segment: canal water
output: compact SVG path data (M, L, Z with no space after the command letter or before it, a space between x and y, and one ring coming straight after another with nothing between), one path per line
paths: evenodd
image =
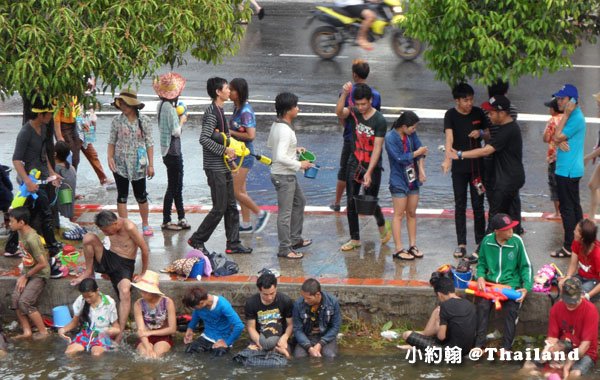
M462 364L427 364L423 363L411 364L406 360L404 352L391 347L390 352L380 351L370 353L363 350L357 351L343 350L338 358L332 360L307 358L294 360L287 367L271 369L265 368L247 368L233 362L231 355L218 358L203 354L186 354L180 340L175 346L172 352L162 359L157 361L146 360L139 357L130 346L94 359L88 354L83 354L73 357L68 357L63 353L67 343L54 335L43 343L37 342L18 342L7 356L0 360L0 378L4 380L37 379L111 380L116 379L259 379L263 380L288 379L334 379L338 380L355 379L485 379L494 380L517 379L536 379L536 377L526 377L518 374L519 365L510 363L466 362ZM593 376L600 376L600 372L595 372Z

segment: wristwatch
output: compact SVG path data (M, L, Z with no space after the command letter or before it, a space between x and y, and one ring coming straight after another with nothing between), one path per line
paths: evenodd
M463 160L463 152L460 150L458 151L457 152L458 159Z

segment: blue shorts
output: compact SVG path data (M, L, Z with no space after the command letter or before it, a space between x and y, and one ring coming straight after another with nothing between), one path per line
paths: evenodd
M253 167L255 161L255 157L251 155L249 155L245 157L244 158L242 165L243 168L250 169ZM235 161L238 166L241 160L242 159L238 157Z
M398 188L390 187L390 191L393 198L406 198L409 196L415 195L419 195L419 188L413 189L406 191Z

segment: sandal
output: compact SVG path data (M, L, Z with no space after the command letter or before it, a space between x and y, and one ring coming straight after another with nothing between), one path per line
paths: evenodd
M142 231L143 229L143 236L153 236L154 234L152 227L148 225L149 226L143 226Z
M405 261L410 261L415 259L415 257L411 252L404 249L403 249L399 251L395 253L394 253L392 257L396 259L407 260Z
M550 256L554 258L567 258L571 257L571 253L568 251L563 247L561 247L561 248L551 253Z
M183 229L191 229L191 225L189 224L185 218L181 219L180 219L177 225Z
M162 224L161 227L162 230L179 231L183 228L179 225L171 222L167 222Z
M453 255L455 258L461 258L465 256L466 256L466 247L458 246L457 247L454 252Z
M381 244L385 244L391 239L392 235L392 231L391 224L390 222L386 220L385 223L384 228L384 232L380 232L380 240Z
M81 232L78 228L74 228L63 233L63 237L68 240L82 240L83 238L83 236Z
M304 255L302 253L293 251L290 251L286 253L278 253L277 256L281 258L284 258L294 260L302 259Z
M416 247L418 246L411 246L408 251L410 254L416 258L421 258L425 255Z
M307 240L303 240L297 243L292 245L291 248L295 250L298 249L304 248L309 246L313 243L312 239L305 239Z
M341 246L340 249L342 251L351 251L357 249L361 247L361 244L359 243L355 243L351 240Z

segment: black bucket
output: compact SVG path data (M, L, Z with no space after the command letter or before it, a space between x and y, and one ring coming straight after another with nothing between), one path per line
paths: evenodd
M356 209L358 214L365 215L374 215L378 202L378 198L370 195L358 195L354 196L354 200Z

